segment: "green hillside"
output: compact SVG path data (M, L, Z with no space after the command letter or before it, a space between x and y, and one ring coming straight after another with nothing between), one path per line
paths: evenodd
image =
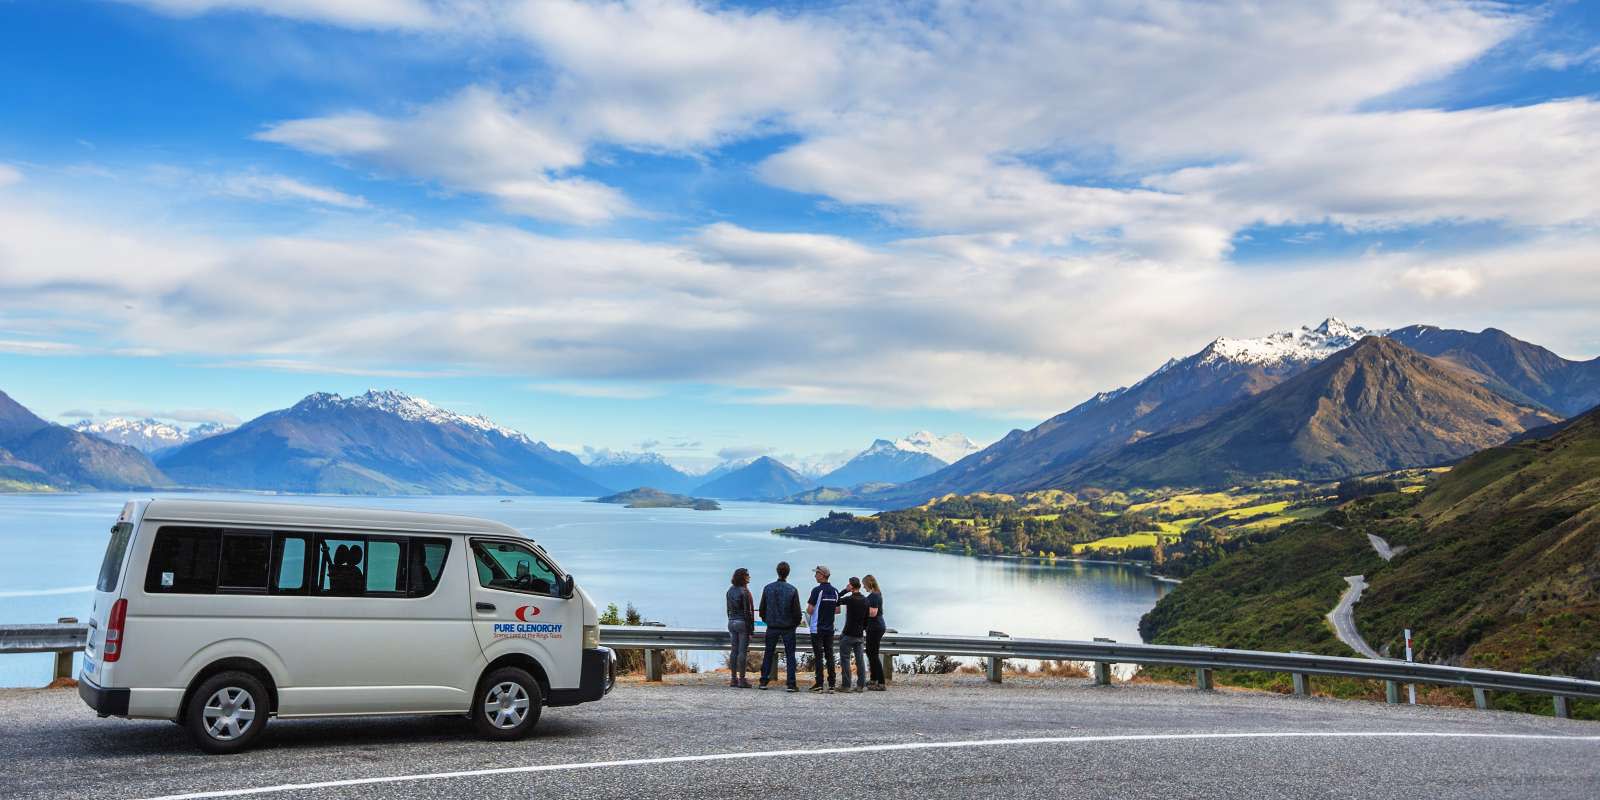
M1400 652L1404 628L1412 628L1419 660L1600 679L1600 411L1594 411L1548 437L1491 448L1471 456L1422 492L1389 492L1346 503L1320 519L1287 525L1262 537L1260 542L1197 572L1144 617L1140 630L1148 641L1353 654L1333 637L1324 619L1343 590L1343 575L1366 574L1370 586L1355 608L1355 619L1366 641L1381 652ZM1372 532L1408 549L1389 562L1379 561L1364 539ZM1547 711L1548 698L1496 696L1496 706ZM1600 704L1579 703L1579 714L1600 717Z

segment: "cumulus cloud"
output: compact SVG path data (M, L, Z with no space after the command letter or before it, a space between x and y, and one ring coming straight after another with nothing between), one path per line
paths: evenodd
M547 120L521 111L508 98L487 87L470 87L451 97L402 117L383 117L360 111L276 123L255 137L310 152L361 161L395 173L437 181L449 189L491 195L510 211L534 217L590 225L634 212L629 201L616 189L582 177L561 177L561 171L584 163L584 145Z

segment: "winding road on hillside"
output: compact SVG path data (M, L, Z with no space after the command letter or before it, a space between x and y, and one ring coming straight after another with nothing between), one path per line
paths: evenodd
M964 797L1117 798L1486 798L1592 799L1600 778L1600 724L1513 713L1410 706L1144 684L1097 687L1082 679L1012 679L996 687L979 676L918 676L899 680L885 693L819 695L730 690L716 674L671 676L666 684L624 683L601 703L547 711L536 738L495 745L475 739L460 718L377 718L273 722L259 748L230 758L201 756L171 722L96 719L71 690L0 690L0 796L8 798L210 798L248 793L262 798L407 798L854 797L932 799Z
M1359 600L1367 585L1364 576L1360 575L1344 576L1349 586L1341 597L1339 602L1327 617L1340 641L1367 658L1377 659L1382 657L1366 643L1356 626L1353 615L1353 606Z

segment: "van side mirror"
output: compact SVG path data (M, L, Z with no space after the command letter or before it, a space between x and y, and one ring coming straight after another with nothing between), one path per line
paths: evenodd
M569 574L563 578L560 587L559 595L563 598L571 598L575 591L575 579Z

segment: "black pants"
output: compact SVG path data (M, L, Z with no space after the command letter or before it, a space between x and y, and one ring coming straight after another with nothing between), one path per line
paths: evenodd
M777 643L782 642L787 668L787 686L792 687L796 686L796 637L794 628L776 629L769 626L766 631L764 641L764 652L761 670L760 683L764 685L777 679L777 667L775 650Z
M826 685L832 687L836 684L835 669L834 636L833 631L819 631L811 635L816 684L822 685L824 676L824 663L826 668Z
M876 684L885 684L885 679L880 651L881 641L885 633L885 628L881 626L874 627L869 626L866 631L865 650L869 668L871 681Z

